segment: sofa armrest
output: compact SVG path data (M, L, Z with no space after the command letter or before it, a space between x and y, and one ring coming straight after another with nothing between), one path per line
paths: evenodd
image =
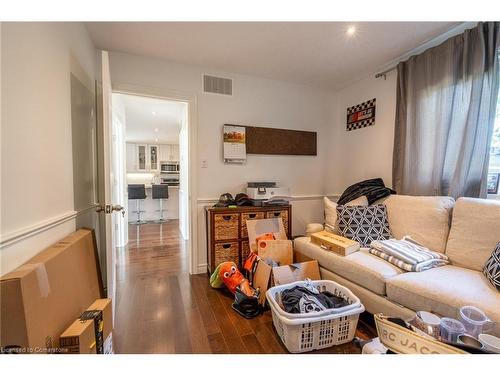
M306 236L309 236L314 233L324 230L324 228L323 224L317 223L311 223L306 225Z

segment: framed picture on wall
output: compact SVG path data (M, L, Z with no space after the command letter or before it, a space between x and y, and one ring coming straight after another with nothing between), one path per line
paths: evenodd
M499 173L490 173L488 174L487 185L487 193L490 194L498 194L500 175Z

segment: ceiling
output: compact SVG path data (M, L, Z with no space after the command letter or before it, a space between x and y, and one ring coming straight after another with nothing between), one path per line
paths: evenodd
M113 94L113 100L117 99L121 101L125 109L126 123L126 142L169 144L179 144L179 135L182 119L187 113L187 104L182 102L170 101L138 96L127 95L123 94Z
M93 22L85 24L96 47L107 50L123 52L200 66L230 73L237 73L286 81L326 88L337 88L374 72L379 68L425 42L447 31L459 23L456 22L252 22ZM345 31L354 24L356 28L356 34L349 37Z

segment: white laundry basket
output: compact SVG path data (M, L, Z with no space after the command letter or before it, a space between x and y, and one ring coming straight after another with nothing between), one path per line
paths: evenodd
M271 309L274 327L287 349L292 353L298 353L321 349L353 341L360 313L365 310L359 299L348 289L330 280L319 280L317 281L301 281L273 287L267 291L266 297ZM291 314L284 311L277 302L277 295L284 290L299 286L303 286L307 283L311 284L321 291L328 291L337 296L343 297L349 302L348 306L336 309L329 309L319 312L299 314Z

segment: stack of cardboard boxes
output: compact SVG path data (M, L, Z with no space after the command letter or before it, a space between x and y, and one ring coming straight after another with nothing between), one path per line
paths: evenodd
M98 349L96 343L96 332L102 331L102 352L106 352L104 348L108 339L107 351L112 353L112 315L111 300L105 299L100 272L95 237L93 231L86 229L80 229L41 252L13 271L3 276L0 280L1 333L0 338L0 351L22 353L96 353ZM81 321L80 316L88 310L100 313L101 327L96 331L95 319ZM74 348L76 341L78 348Z
M282 220L281 218L272 218L270 219L263 219L247 220L247 229L249 238L250 248L253 253L257 254L258 258L255 270L248 276L254 287L260 289L260 302L264 305L266 292L271 286L287 284L296 281L308 279L315 280L320 280L319 264L316 260L297 263L293 263L293 246L292 241L287 239ZM271 237L275 239L261 239L261 238Z

